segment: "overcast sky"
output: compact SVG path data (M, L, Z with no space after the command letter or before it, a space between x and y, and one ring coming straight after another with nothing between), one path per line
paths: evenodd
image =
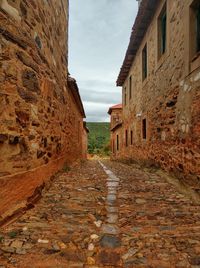
M107 112L110 106L121 103L121 88L116 86L116 82L125 54L128 45L132 27L138 8L138 3L134 0L70 0L70 14L69 37L69 69L71 76L77 80L87 117L87 121L92 122L99 122L110 121Z

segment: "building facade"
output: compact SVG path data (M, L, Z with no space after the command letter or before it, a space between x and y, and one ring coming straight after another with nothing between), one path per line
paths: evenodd
M108 113L110 116L110 129L111 133L110 146L112 152L111 157L111 158L115 158L119 156L120 156L120 152L122 148L123 137L122 132L122 104L118 104L109 108Z
M24 200L33 195L36 188L44 184L50 176L62 167L64 163L69 164L87 154L83 150L83 129L83 120L85 116L76 81L68 76L68 1L64 0L54 1L43 0L39 1L19 1L0 0L0 186L0 216L6 215L24 205Z
M151 161L159 165L169 171L177 171L189 175L194 175L198 177L200 173L200 2L196 0L143 0L140 4L139 11L132 29L130 41L121 70L117 80L117 85L123 87L123 146L117 158L140 160L141 161Z
M83 125L83 131L82 142L82 146L83 158L85 159L87 158L88 150L88 138L89 130L86 125L86 122L84 122Z

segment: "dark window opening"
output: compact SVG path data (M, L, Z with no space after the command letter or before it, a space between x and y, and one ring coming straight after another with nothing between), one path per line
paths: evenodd
M158 41L159 57L161 57L166 51L167 35L167 17L166 4L165 4L161 13L158 20Z
M200 52L200 4L199 4L196 15L196 52Z
M196 51L195 51L196 53L200 52L200 3L199 3L194 6L195 18L195 39Z
M126 129L125 134L125 144L127 148L128 145L128 131Z
M127 98L126 87L124 89L124 104L126 107L127 102Z
M142 135L143 139L146 139L147 137L147 128L146 119L143 119L142 124Z
M115 141L113 139L112 144L112 150L114 154L115 152Z
M132 97L132 76L130 76L129 81L129 99L133 98Z
M196 54L200 52L200 4L199 0L194 0L191 6L190 15L190 33L191 51L191 59L193 59L196 55Z
M119 149L119 135L117 135L117 152Z
M142 74L143 81L146 79L147 75L147 46L146 44L142 52L142 73L143 75Z
M133 144L133 131L131 130L130 135L130 139L131 141L130 140L132 146Z

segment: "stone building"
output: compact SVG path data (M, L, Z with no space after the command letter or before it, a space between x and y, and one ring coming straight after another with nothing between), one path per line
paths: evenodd
M189 175L194 175L200 178L200 60L200 0L143 0L140 4L138 13L132 29L130 40L123 64L117 80L117 86L122 86L123 96L123 145L120 152L117 157L119 158L153 162L158 164L166 170Z
M86 122L84 122L83 127L82 143L82 146L83 158L87 158L88 144L88 138L89 130L86 125Z
M76 81L68 76L68 1L64 0L55 1L41 0L18 0L14 1L6 0L0 0L0 186L0 217L8 216L13 211L25 206L27 197L31 198L36 188L40 189L49 178L53 174L62 167L64 163L69 164L86 155L86 148L83 144L83 136L84 132L83 119L85 115Z
M110 116L110 122L111 138L111 142L110 146L112 151L112 156L115 157L116 157L121 154L120 153L122 140L122 104L118 104L109 108L108 113Z

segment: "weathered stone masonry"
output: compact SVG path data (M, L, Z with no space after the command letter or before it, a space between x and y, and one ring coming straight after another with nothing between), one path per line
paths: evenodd
M119 105L115 105L109 108L108 113L109 115L110 113L110 127L111 135L110 146L112 150L112 156L113 158L117 157L118 154L120 154L120 149L122 145L122 108L122 104L117 104Z
M35 1L31 0L0 0L0 205L0 215L9 214L8 208L16 210L27 197L32 195L36 187L40 185L66 163L68 164L85 155L82 149L83 118L85 116L75 80L68 78L68 65L67 61L68 47L67 33L68 27L68 1L58 0L39 0Z
M123 146L117 158L122 158L140 160L150 160L160 165L164 168L171 171L177 171L189 175L195 175L199 179L200 169L200 66L199 53L194 54L194 34L196 22L194 16L199 8L199 2L190 0L173 0L161 1L154 0L152 1L142 1L139 10L132 32L131 38L124 62L117 81L118 86L123 86ZM162 55L158 54L160 40L159 33L159 22L166 3L167 18L166 49ZM125 132L128 131L128 146L125 145ZM147 59L146 66L147 76L145 79L145 53L147 53ZM133 144L130 143L130 132L133 131Z

